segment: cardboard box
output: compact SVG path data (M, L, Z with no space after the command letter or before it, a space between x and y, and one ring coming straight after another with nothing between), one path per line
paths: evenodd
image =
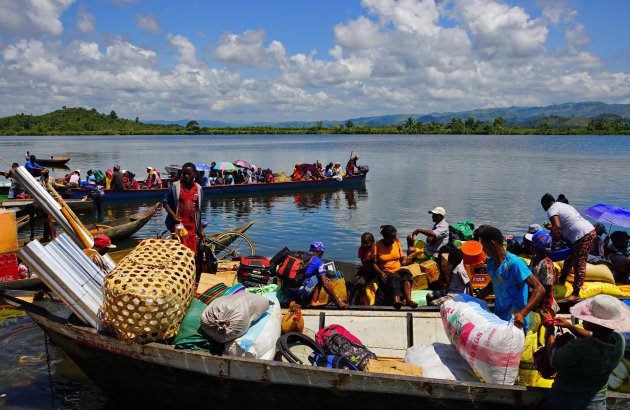
M423 262L419 265L422 272L426 274L430 283L437 281L440 277L440 270L436 261L430 260L426 260L428 261Z
M197 294L201 294L210 288L220 283L222 283L229 287L236 284L237 271L223 271L221 272L217 272L217 274L202 273L197 288Z
M365 371L373 373L380 373L403 376L408 376L423 377L423 369L418 366L393 359L369 359L365 369Z
M219 263L217 267L217 271L221 272L222 271L237 271L240 264L240 261L223 261Z
M428 277L425 273L421 271L419 264L413 264L405 266L412 274L413 279L412 282L412 290L421 290L428 289L429 282Z

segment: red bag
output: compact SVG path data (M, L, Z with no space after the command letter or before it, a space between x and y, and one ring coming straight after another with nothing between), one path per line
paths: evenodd
M298 288L303 284L306 278L306 271L310 263L313 256L312 254L305 252L290 252L285 258L277 270L277 277L281 279L284 286L291 288Z
M342 326L340 325L334 324L323 328L318 331L316 335L316 340L319 345L324 346L329 339L336 334L341 334L349 340L353 342L358 344L362 344L362 342Z

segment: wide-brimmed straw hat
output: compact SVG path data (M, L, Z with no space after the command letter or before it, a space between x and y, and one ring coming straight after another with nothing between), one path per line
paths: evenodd
M570 308L570 311L573 316L581 320L622 332L630 332L630 308L618 299L610 295L600 294L579 303Z

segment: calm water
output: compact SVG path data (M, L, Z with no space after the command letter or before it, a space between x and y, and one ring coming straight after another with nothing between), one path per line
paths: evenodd
M630 196L624 182L630 156L630 138L622 136L292 136L36 137L0 137L0 156L23 164L25 150L40 156L63 154L73 158L68 165L85 173L90 168L107 169L117 163L141 176L148 165L161 169L170 163L246 160L259 166L289 173L294 163L339 161L344 165L352 152L360 154L360 164L370 165L370 172L364 187L334 191L252 197L242 196L205 201L205 217L210 223L207 233L235 227L253 220L255 224L247 233L253 240L259 254L270 255L285 246L305 249L312 240L322 240L327 246L326 257L353 262L361 233L368 230L377 234L379 225L388 223L397 226L400 236L420 227L430 229L431 221L427 211L436 206L445 206L449 223L471 218L477 225L490 223L509 233L523 233L529 224L546 219L538 201L544 192L564 193L580 212L599 202L630 208ZM37 329L29 327L27 332L15 334L31 322L23 318L20 323L0 329L0 342L3 358L0 368L0 392L8 393L7 404L18 407L51 408L50 382L45 361L19 364L20 355L36 356L44 352L44 338ZM52 399L57 407L100 407L106 400L90 383L74 374L72 366L52 347L54 392ZM130 214L146 208L147 203L105 205L105 220ZM161 212L136 235L135 239L151 236L164 229L164 216ZM86 222L93 221L94 215L83 215Z

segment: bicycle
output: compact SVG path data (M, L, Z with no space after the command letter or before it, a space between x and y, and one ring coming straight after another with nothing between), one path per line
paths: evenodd
M208 236L204 236L204 243L212 252L217 262L232 260L236 257L243 256L255 255L255 246L249 237L244 234L236 232L225 232ZM168 229L157 236L162 239L168 239L182 241L175 233L171 233Z

